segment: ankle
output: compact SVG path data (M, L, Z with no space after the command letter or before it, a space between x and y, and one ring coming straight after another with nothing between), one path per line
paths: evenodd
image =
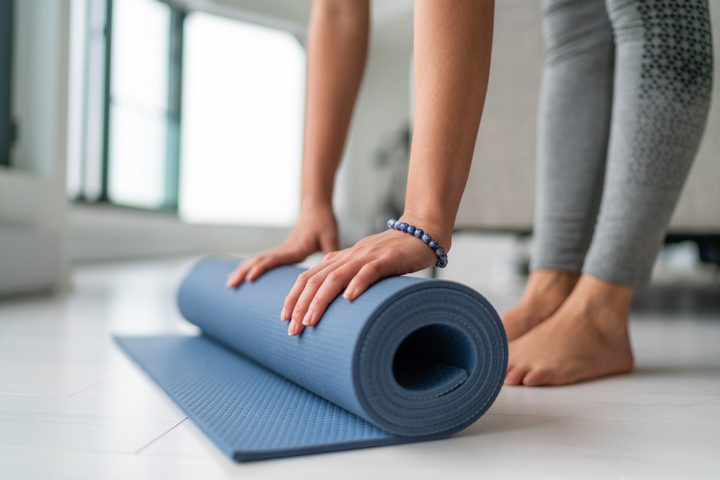
M629 309L632 299L634 291L632 287L608 282L583 273L580 277L577 283L575 292L590 303L600 306L611 306L624 309Z
M526 300L541 300L546 299L552 301L562 301L570 295L577 283L580 277L579 273L575 272L555 270L539 269L533 271L529 278L525 296Z
M633 288L604 281L588 275L583 274L579 279L575 288L572 293L572 301L584 311L588 320L593 321L601 328L609 327L616 331L619 326L627 329L630 307L633 295Z

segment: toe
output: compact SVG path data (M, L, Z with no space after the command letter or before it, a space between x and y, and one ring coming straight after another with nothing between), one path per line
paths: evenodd
M506 376L505 381L505 385L511 385L516 386L521 384L524 377L528 369L520 366L514 366L509 369Z
M527 327L524 324L523 320L526 315L521 306L517 306L506 313L502 318L503 326L505 330L508 341L514 341L527 331Z
M522 380L522 384L526 386L537 386L546 385L550 383L551 379L551 373L548 369L542 368L533 368L528 371L525 375Z

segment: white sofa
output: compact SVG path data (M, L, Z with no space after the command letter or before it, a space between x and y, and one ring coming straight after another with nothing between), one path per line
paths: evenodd
M533 222L536 118L543 54L540 2L521 0L504 0L496 3L495 33L490 83L484 115L477 142L473 166L456 224L458 229L530 232ZM670 232L678 234L720 234L720 58L720 2L711 1L714 26L715 56L714 97L709 121L701 148L671 223Z

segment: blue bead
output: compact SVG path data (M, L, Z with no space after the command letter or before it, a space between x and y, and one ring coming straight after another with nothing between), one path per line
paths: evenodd
M415 227L412 225L408 225L406 231L409 234L413 234L415 230Z
M438 259L435 265L439 268L444 268L447 266L448 262L447 256L445 255L438 257Z
M425 233L421 238L424 243L429 243L431 240L431 236L429 234Z
M445 255L446 254L445 250L441 247L437 247L435 250L436 255L441 256Z
M434 240L431 240L428 244L429 247L434 250L439 247L438 243Z
M404 222L400 224L399 229L400 231L405 232L407 228L408 224Z
M395 219L389 219L387 222L388 229L389 228L394 228L396 221Z
M422 229L418 228L416 228L414 234L417 238L421 238L423 236L424 232Z

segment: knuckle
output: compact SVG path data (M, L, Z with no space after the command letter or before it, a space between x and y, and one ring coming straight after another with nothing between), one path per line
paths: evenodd
M272 252L265 256L262 260L264 262L270 262L275 261L278 257L278 253Z
M306 271L303 272L298 275L297 280L302 283L306 283L309 279L310 278L310 274Z
M390 250L392 251L385 251L381 253L378 257L378 260L385 262L390 261L393 259L398 258L399 254L403 253L400 251L394 251Z
M373 263L367 263L362 269L362 270L365 275L371 275L375 274L379 272L379 268L377 264Z
M337 271L332 271L334 272L329 273L326 278L327 282L332 283L336 283L340 281L341 280L341 276L340 275Z
M298 300L304 289L304 285L300 283L296 283L293 287L288 295L288 301L294 304Z
M365 256L368 260L369 264L375 263L373 262L380 259L386 254L383 252L379 252L375 249L370 249L366 252Z
M315 275L316 276L312 276L307 282L307 285L312 288L319 287L322 282L322 280L319 276Z

